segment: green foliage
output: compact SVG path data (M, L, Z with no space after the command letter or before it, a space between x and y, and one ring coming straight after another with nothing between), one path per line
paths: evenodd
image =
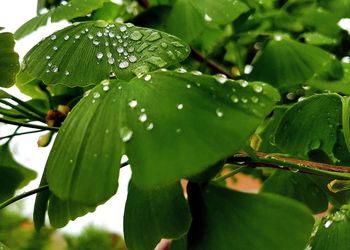
M11 33L0 33L0 42L1 46L0 51L0 87L11 87L15 82L15 77L19 69L19 58L18 54L14 52L14 46L15 44L13 36Z
M2 33L11 54L9 61L0 52L0 71L1 87L14 84L33 99L25 103L0 89L0 122L50 131L48 137L58 132L47 162L34 207L34 224L37 231L44 228L46 212L53 227L64 227L69 221L93 211L117 192L120 167L130 164L132 172L124 219L125 238L129 249L153 249L162 238L172 239L171 249L268 249L300 250L305 249L347 249L350 166L350 61L349 36L337 23L350 15L348 0L285 1L281 0L124 0L120 5L106 0L64 1L39 0L38 10L41 14L24 24L14 35L18 40L49 21L69 20L72 25L52 34L33 47L25 56L18 74L18 56L13 52L14 42L11 34ZM1 146L0 177L0 200L10 199L2 207L25 195L12 197L17 188L26 184L33 176L14 161L8 149L8 143ZM81 239L68 239L70 249L118 249L107 233L89 229ZM261 187L257 195L230 190L225 179L242 179L238 172L253 176L258 174ZM328 216L315 224L311 214L327 212ZM189 182L185 195L178 183L184 179ZM90 235L101 235L102 240L94 240ZM121 157L128 156L128 162L121 164ZM327 210L331 203L335 211Z

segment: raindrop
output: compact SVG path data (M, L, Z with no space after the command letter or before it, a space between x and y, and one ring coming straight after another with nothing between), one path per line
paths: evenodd
M328 228L332 225L333 221L331 220L327 220L324 225L325 228Z
M169 57L174 60L176 60L176 58L173 52L169 50L169 51L166 52Z
M145 108L141 108L140 112L141 111L143 113L146 111Z
M103 80L101 83L102 86L106 86L110 84L110 81L108 80Z
M257 103L259 102L259 98L255 96L253 96L252 98L251 96L251 101L256 104Z
M140 53L141 52L149 46L150 45L146 43L142 43L144 44L141 44L139 48L137 48L136 52Z
M250 84L245 80L241 80L240 82L239 80L240 85L245 88L246 87Z
M181 131L181 129L179 127L177 130L176 128L176 133L180 133Z
M130 39L136 41L140 40L142 37L143 36L141 32L137 31L134 31L134 32L130 34Z
M244 74L250 74L252 72L253 68L253 66L251 65L245 65L244 70Z
M95 92L94 91L93 96L94 99L98 99L100 97L100 93L99 92Z
M57 51L58 49L57 45L56 47L55 45L53 48L54 51Z
M177 41L174 41L170 43L175 47L179 48L183 48L184 46L184 45Z
M153 42L160 39L161 37L161 36L159 32L153 32L145 39L148 41Z
M224 113L218 108L217 110L216 108L216 115L219 117L223 117Z
M130 57L128 58L130 62L134 63L135 62L137 61L137 57L134 55L130 55L132 56L128 56Z
M163 67L167 65L167 62L162 59L161 57L151 56L151 57L147 59L148 62L159 67Z
M103 53L102 52L98 52L96 55L97 59L102 59L103 57Z
M200 76L201 74L202 76L202 72L197 70L193 71L190 72L194 75Z
M185 73L188 71L184 68L180 67L180 68L175 69L176 72L181 73Z
M123 53L124 52L124 48L120 47L118 47L117 50L118 53Z
M241 97L241 101L244 103L247 103L248 101L248 99L243 97L242 99Z
M183 104L177 104L177 106L176 106L178 110L182 110L184 106Z
M56 66L54 66L52 70L52 72L57 73L59 70L60 69Z
M153 52L154 51L159 47L157 46L152 46L147 50Z
M134 47L129 47L128 49L128 53L129 51L130 53L134 51Z
M123 32L125 32L127 29L127 27L123 25L123 26L120 27L120 31Z
M80 37L80 35L78 33L76 36L75 34L75 39L79 39Z
M204 20L208 22L211 22L212 20L212 18L207 14L204 15Z
M95 34L99 37L102 37L103 34L101 34L103 33L99 31Z
M321 141L318 139L314 139L313 141L312 139L309 145L309 149L311 150L314 150L319 149L321 145Z
M50 56L46 56L46 58L48 61L51 57Z
M109 65L110 64L114 64L115 60L113 57L109 57L108 60Z
M299 169L297 168L290 168L290 171L293 173L298 173L299 171Z
M72 163L73 163L73 159L70 159L69 162Z
M115 34L111 32L108 33L108 34L110 38L114 38L115 36Z
M67 76L71 73L70 72L66 70L65 73L66 77Z
M57 36L56 38L56 35L52 35L51 38L51 40L56 40Z
M147 115L144 113L143 113L139 116L138 120L139 118L139 121L143 123L143 122L147 121Z
M108 52L106 53L108 54L106 54L108 58L112 57L112 53Z
M93 44L96 46L97 46L101 43L99 41L95 40L93 40Z
M108 90L109 92L110 87L108 85L104 85L106 86L103 86L103 91L107 92Z
M153 78L152 77L151 75L146 75L144 78L144 80L148 82L149 81Z
M151 122L147 125L146 129L148 130L152 130L154 128L154 124Z
M167 43L163 42L161 43L161 47L165 49L166 48L168 47Z
M219 82L220 84L224 84L227 80L227 76L223 74L218 74L213 77L217 80L215 81Z
M192 85L188 84L187 83L186 88L190 89L188 88L191 88L191 86Z
M134 108L136 107L138 103L137 100L132 100L128 103L129 107Z
M233 95L232 94L231 99L233 103L238 103L239 102L239 98L237 96Z
M261 85L257 85L259 84L253 86L253 88L254 92L259 93L261 93L263 90L263 86Z
M126 43L125 41L123 44L124 47L127 47L128 45L127 41Z
M128 67L129 65L130 64L126 61L122 61L119 65L119 68L123 69Z
M123 142L127 142L130 141L131 137L132 139L133 131L127 127L124 127L120 129L120 135Z
M89 34L88 33L88 37L91 41L93 39L93 35Z
M125 25L129 28L134 27L134 24L130 23L126 23Z
M69 39L69 35L65 35L64 38L65 42L66 41Z
M296 94L293 92L289 92L286 96L287 99L290 100L294 100L296 98Z

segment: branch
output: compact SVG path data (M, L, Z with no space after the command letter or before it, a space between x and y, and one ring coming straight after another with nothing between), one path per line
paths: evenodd
M44 185L46 186L42 186L36 189L34 189L32 190L19 195L11 198L4 202L0 204L0 209L2 209L14 203L15 202L32 195L37 193L42 192L46 190L48 190L48 185Z
M234 77L230 72L220 65L211 59L209 59L205 58L203 54L202 54L197 50L191 46L191 56L196 60L201 63L204 63L208 65L214 73L217 73L224 74L229 77L231 78L235 78Z
M0 136L0 140L1 140L14 137L15 136L17 136L29 134L38 133L43 131L45 130L40 129L39 130L31 131L24 132L20 133L13 133L13 134L1 137Z
M54 127L38 125L26 123L15 121L3 118L0 117L0 122L2 122L6 124L10 124L25 127L34 128L44 130L48 130L57 132L59 129L58 127Z

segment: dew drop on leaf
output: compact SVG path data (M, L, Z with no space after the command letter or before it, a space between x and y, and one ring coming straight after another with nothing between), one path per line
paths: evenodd
M134 55L130 55L132 56L128 56L130 57L128 58L130 62L134 63L135 62L137 61L137 57Z
M147 121L147 115L144 113L143 113L139 116L138 120L139 118L139 121L143 123L143 122Z
M212 20L212 18L207 14L204 15L204 20L207 22L211 22Z
M219 82L220 84L224 84L227 80L227 76L223 74L218 74L213 77L217 80L215 81Z
M137 31L135 31L130 34L130 39L136 41L140 40L142 37L143 36L141 32Z
M152 56L146 60L148 61L148 62L154 65L159 67L163 67L167 65L167 62L160 57Z
M100 97L100 93L96 92L93 93L93 98L96 99L98 99Z
M119 68L123 69L128 67L129 65L130 64L126 61L122 61L119 65Z
M154 124L151 122L147 125L146 129L148 130L152 130L154 128Z
M130 141L131 137L132 139L133 131L127 127L122 127L120 130L120 135L123 142L127 142Z
M138 103L137 100L132 100L128 103L129 107L134 108L136 107Z
M253 92L260 93L263 91L263 86L259 85L254 85L253 90L255 91Z
M151 74L150 76L149 74L145 76L144 79L146 81L150 81L152 77L151 78Z
M151 42L161 39L161 37L160 33L156 32L152 32L146 39L146 40Z
M216 110L216 115L219 117L223 117L224 114L223 111L222 112L219 108L217 109Z
M332 225L333 221L331 220L327 220L324 225L325 228L328 228Z
M178 110L182 110L184 106L183 104L177 104L177 106L176 106Z
M309 149L311 150L315 150L320 148L321 144L321 141L319 139L315 139L311 141L309 145Z
M96 55L97 60L98 59L102 59L103 57L103 53L102 52L98 52Z
M232 94L231 99L233 103L238 103L239 102L239 98L237 96L233 95Z
M123 32L125 32L127 29L128 28L124 25L120 27L120 31Z
M259 98L255 96L252 96L251 99L252 102L256 104L257 103L259 102Z
M69 39L69 35L65 35L64 38L65 42L66 41Z

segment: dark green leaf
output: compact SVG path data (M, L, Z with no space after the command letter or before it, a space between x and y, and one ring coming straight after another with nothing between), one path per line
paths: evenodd
M60 83L69 86L82 86L95 85L110 77L127 78L156 69L174 64L183 60L189 55L189 47L176 37L158 31L134 26L130 23L126 24L114 23L116 24L109 24L100 20L99 22L87 22L69 27L55 33L36 46L25 56L24 60L26 64L25 72L43 81L47 84L56 84Z
M44 225L45 225L45 221L46 211L48 206L48 202L51 194L49 189L46 190L37 194L36 197L34 207L33 216L34 226L36 231L39 232ZM46 172L45 170L41 178L40 185L38 186L42 186L47 185L46 176Z
M172 239L179 238L188 232L191 222L191 216L187 202L184 197L180 183L158 189L145 191L137 188L131 183L130 183L125 210L124 221L124 231L126 243L129 249L137 250L138 249L154 249L158 242L163 238Z
M323 151L330 159L334 160L333 149L337 139L336 135L338 127L341 123L341 114L342 104L340 96L336 94L324 94L322 95L315 95L295 104L290 108L287 111L281 121L275 135L275 144L284 152L299 157L304 158L308 155L310 151Z
M0 178L0 201L3 201L13 196L15 192L18 188L24 187L26 185L32 180L36 178L36 173L30 169L26 168L17 162L15 161L9 148L9 144L0 145L0 173L1 171Z
M300 173L295 173L288 171L276 170L274 174L267 179L264 183L261 191L274 193L292 198L297 200L305 204L315 213L319 213L327 210L328 206L328 199L326 194L320 187L317 182L313 177L306 174Z
M308 238L311 232L314 220L308 209L295 201L279 196L271 194L250 194L242 193L211 185L200 188L195 184L189 184L188 189L189 201L193 218L193 222L188 237L188 241L189 249L212 250L212 249L229 250L233 249L246 250L256 249L263 250L279 249L288 250L297 250L304 249L307 243ZM293 244L286 244L286 242L293 242Z
M76 202L68 201L64 201L53 195L51 195L49 201L48 211L48 215L50 220L50 223L53 227L58 228L64 227L70 220L75 220L75 219L84 215L90 212L91 212L95 211L96 207L94 206L88 206L80 204Z
M15 82L15 77L19 69L19 58L18 54L14 51L15 42L13 36L13 34L9 33L0 33L0 45L1 43L0 52L0 87L11 87Z
M257 82L251 83L228 80L221 76L210 76L171 72L156 72L141 78L134 78L129 82L117 81L105 82L97 87L75 107L64 123L57 137L47 163L49 188L62 200L71 200L90 205L107 200L116 191L119 161L122 154L127 154L131 164L135 185L146 188L154 188L176 182L183 177L189 177L203 172L209 167L242 148L249 137L272 108L279 96L276 90L265 84Z
M328 69L329 64L335 60L333 56L327 52L319 48L313 46L300 43L295 41L287 40L277 37L276 40L271 41L263 50L261 55L257 58L252 72L249 76L249 79L263 81L271 84L283 90L289 89L297 85L303 84L315 74Z
M28 21L19 28L15 33L15 37L17 40L22 38L38 29L40 27L46 25L50 17L52 22L57 22L65 19L70 20L79 17L84 16L99 8L103 6L104 3L109 0L83 0L85 1L77 0L71 0L67 5L61 5L56 8L52 9L46 13L35 17Z
M344 207L344 208L331 214L323 219L315 230L317 231L316 234L312 240L308 249L317 250L348 250L350 243L349 232L350 234L350 213L348 208Z

